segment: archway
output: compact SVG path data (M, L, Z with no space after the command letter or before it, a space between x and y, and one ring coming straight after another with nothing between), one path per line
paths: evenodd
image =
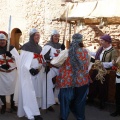
M21 30L18 28L14 28L11 33L11 37L10 44L14 46L18 51L19 48L19 43L20 37L22 34Z

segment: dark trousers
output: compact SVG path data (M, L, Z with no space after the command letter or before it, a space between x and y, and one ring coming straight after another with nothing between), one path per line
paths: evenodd
M120 115L120 83L116 83L116 113L117 111Z
M4 105L1 107L4 107L6 110L6 96L2 95L0 95L1 101L2 101ZM10 97L11 108L15 107L14 106L14 102L13 99L14 95L13 93Z
M69 115L70 110L74 115L76 119L77 120L84 120L85 118L85 108L86 98L88 91L88 85L84 85L84 86L72 88L73 87L65 88L61 88L60 91L58 98L59 98L60 104L60 112L61 120L67 120Z
M97 74L97 72L98 71L94 70L91 76L91 78L93 81L94 82L90 84L89 89L88 99L91 100L92 100L96 97L98 96L98 98L100 101L100 103L105 103L106 100L107 102L108 96L108 87L109 75L108 74L104 76L105 80L102 85L100 81L101 80L96 80L96 78L95 78Z

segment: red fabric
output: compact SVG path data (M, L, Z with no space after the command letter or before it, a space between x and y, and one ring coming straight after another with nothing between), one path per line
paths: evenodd
M60 51L61 50L56 50L56 54L55 52L54 55L56 57L59 55Z
M116 66L112 66L112 70L115 70L116 72L117 68Z
M58 53L54 53L54 55L56 58L59 54Z
M42 63L43 59L43 56L39 54L34 53L34 59L38 59L38 62L41 63Z
M0 60L0 65L1 65L7 62L8 63L13 63L13 60L11 59L3 59L5 60Z

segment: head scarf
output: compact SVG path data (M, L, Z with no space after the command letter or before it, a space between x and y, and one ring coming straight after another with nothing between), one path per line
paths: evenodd
M27 43L23 45L21 49L27 51L35 53L40 54L41 50L42 52L42 47L38 44L35 43L34 40L35 33L39 32L34 28L33 32L31 29L29 35L30 35L29 42L27 42Z
M76 52L79 48L80 50L79 43L83 41L82 40L83 36L81 34L77 33L73 35L72 38L72 43L70 45L69 51L68 55L70 59L70 63L72 67L72 72L73 72L72 76L73 80L73 85L75 85L77 77L78 70L83 69L82 67L82 63L78 57L76 53Z
M58 34L60 33L56 30L53 30L51 34L50 41L44 45L49 45L56 49L60 49L61 48L61 44L58 42L59 43L54 43L53 40L53 35Z

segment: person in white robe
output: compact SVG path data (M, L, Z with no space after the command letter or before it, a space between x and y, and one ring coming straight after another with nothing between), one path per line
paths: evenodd
M18 75L17 72L17 63L19 59L19 55L16 49L12 46L9 47L9 51L7 51L7 38L5 33L3 32L1 33L0 34L0 97L3 104L1 110L1 114L4 114L6 111L6 96L10 96L11 111L15 111L17 110L14 103L13 99L15 87Z
M39 44L40 34L37 29L33 28L31 28L29 36L30 34L29 42L28 42L22 46L20 54L20 72L19 85L18 89L19 89L18 109L18 116L21 117L26 116L28 119L33 120L31 119L39 120L43 120L43 119L40 114L39 108L41 107L41 87L42 83L41 83L39 71L40 73L42 65L42 59L43 61L42 55L40 55L42 49L40 45Z
M43 68L43 70L42 68L43 72L41 72L41 79L43 80L42 97L42 109L48 109L50 111L54 111L54 108L53 110L52 105L56 104L55 103L55 99L53 90L54 86L53 81L52 81L54 77L58 74L58 67L52 66L53 65L49 66L51 67L47 66L49 68L46 70ZM51 60L59 54L61 50L65 49L65 47L63 43L62 46L59 42L59 39L60 35L58 31L57 30L53 30L51 34L51 36L50 41L46 44L45 45L42 50L41 54L43 55L45 62L47 62L47 64L49 64ZM47 94L46 91L46 80L47 82ZM46 73L47 71L47 79L46 77Z

